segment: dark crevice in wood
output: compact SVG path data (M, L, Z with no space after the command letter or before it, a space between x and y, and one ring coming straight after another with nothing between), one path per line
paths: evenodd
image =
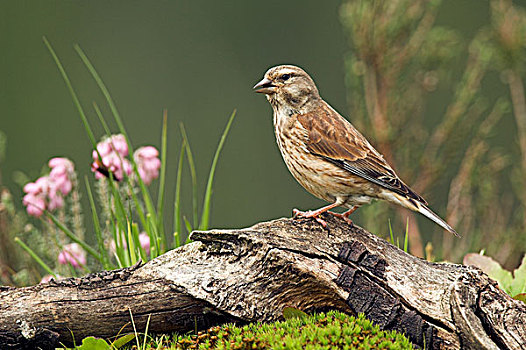
M357 290L367 295L371 295L377 297L382 297L382 301L374 300L370 300L370 305L387 305L388 312L387 316L379 315L374 316L375 312L367 308L359 308L360 312L372 315L373 320L383 328L392 328L393 323L398 323L402 316L408 313L416 312L414 313L428 324L428 328L438 327L451 332L453 330L445 324L420 313L407 303L403 298L395 297L396 292L390 289L389 285L385 285L381 279L384 275L387 264L384 260L373 254L368 253L360 242L345 242L339 255L341 259L346 265L335 282L344 288L350 291ZM357 271L367 277L367 280L363 279L357 282L355 280L355 274ZM354 300L356 296L351 294L348 298ZM364 267L366 271L360 270L356 270L360 267ZM415 340L420 346L424 343ZM349 287L348 279L352 279ZM354 309L356 305L349 305Z
M277 248L279 247L275 247L274 249L278 249L282 251L289 252L291 253L300 255L305 256L311 259L329 260L333 260L329 255L321 253L322 254L317 254L296 249L294 249L283 247Z
M483 328L492 341L501 349L510 349L506 345L495 332L493 328L487 321L486 317L484 317L484 312L480 308L480 300L483 292L490 292L489 284L488 286L484 286L481 290L477 292L475 300L475 304L474 315L479 319L481 323ZM523 339L524 345L526 349L526 339Z
M417 345L423 346L424 342L422 338L424 328L434 327L426 323L422 316L401 303L400 299L395 297L369 279L362 271L357 271L353 274L352 283L345 288L351 293L347 300L348 304L355 313L364 313L384 330L391 324L391 329L395 329L404 333Z

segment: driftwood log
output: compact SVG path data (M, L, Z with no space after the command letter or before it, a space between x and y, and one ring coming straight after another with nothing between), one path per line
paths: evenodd
M130 311L139 330L143 330L150 315L149 332L185 332L226 322L274 321L281 318L283 307L290 306L308 311L335 309L351 314L363 313L382 328L403 331L416 345L430 349L526 349L526 305L504 294L491 279L476 268L446 263L430 263L414 257L356 226L351 227L339 219L327 215L328 231L314 221L282 219L257 224L247 229L217 230L192 233L194 242L165 254L143 265L22 288L0 287L0 349L23 348L51 348L60 343L71 343L73 334L78 341L86 336L111 337L125 324L130 332Z

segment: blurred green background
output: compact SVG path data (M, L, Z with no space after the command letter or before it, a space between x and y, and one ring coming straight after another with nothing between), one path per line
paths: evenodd
M252 87L270 66L285 63L300 65L312 75L325 99L352 122L345 82L344 62L349 49L339 15L341 2L333 0L261 1L21 1L0 0L0 128L9 138L6 159L1 165L2 182L18 197L22 196L21 188L12 180L15 171L23 171L33 181L51 157L64 156L72 159L81 175L90 173L91 146L65 85L42 41L44 34L58 53L99 136L103 134L90 103L96 101L110 120L110 114L102 96L72 47L77 42L90 58L107 85L119 109L135 147L150 144L159 148L163 107L169 112L168 209L172 203L178 152L181 140L178 123L184 122L196 161L200 192L204 190L209 167L222 130L232 110L237 108L237 116L217 167L212 208L211 227L223 228L248 226L258 221L291 215L292 208L311 209L325 204L304 191L288 172L275 144L270 106L263 96L253 93ZM468 41L479 28L489 22L489 6L486 0L445 0L440 8L436 24L456 28ZM430 95L428 117L431 124L443 117L446 102L451 98L451 91L438 91ZM513 118L507 117L499 123L497 142L502 147L517 146L516 140L508 137L514 126ZM186 188L183 193L184 213L191 215L189 176L185 176ZM489 75L483 87L488 91L504 88L497 77ZM432 207L444 216L444 199L426 195ZM441 229L421 219L424 234L441 233ZM444 193L448 190L449 183L441 183ZM359 210L355 221L361 225ZM385 222L383 233L387 233L389 225ZM403 179L404 169L396 169ZM400 233L405 227L399 226L394 229ZM515 1L519 5L526 5L526 1ZM378 202L375 206L390 206Z

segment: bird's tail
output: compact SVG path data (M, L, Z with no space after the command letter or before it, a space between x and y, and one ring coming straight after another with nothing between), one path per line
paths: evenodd
M416 212L417 211L425 216L445 229L453 234L458 237L461 237L453 228L436 214L424 205L425 204L418 203L418 207L416 208Z
M421 201L414 198L410 198L391 191L386 191L381 194L384 194L382 198L394 203L398 204L404 207L420 213L422 214L449 232L453 234L458 237L461 237L452 227L436 214L426 206L426 204Z

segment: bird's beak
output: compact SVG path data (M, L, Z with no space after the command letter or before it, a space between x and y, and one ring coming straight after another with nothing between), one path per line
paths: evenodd
M254 91L258 93L271 94L276 92L277 86L273 85L271 81L267 78L263 78L262 80L253 87Z

